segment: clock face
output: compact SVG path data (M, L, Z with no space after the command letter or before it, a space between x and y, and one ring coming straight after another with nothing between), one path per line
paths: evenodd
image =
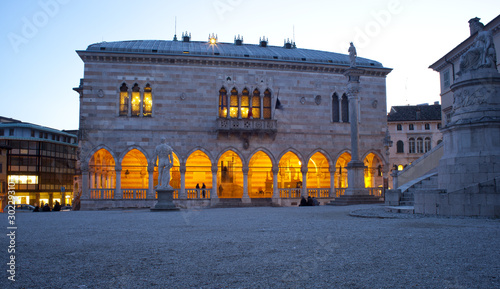
M101 98L104 96L104 91L101 89L99 89L97 93L97 96Z

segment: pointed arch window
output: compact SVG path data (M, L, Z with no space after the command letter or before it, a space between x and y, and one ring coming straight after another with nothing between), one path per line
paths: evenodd
M128 88L126 84L124 83L123 83L120 88L120 95L119 114L121 116L127 116L128 114L128 107L129 101Z
M247 88L244 88L242 92L241 101L241 117L244 118L248 118L249 116L249 92Z
M219 91L219 117L223 117L223 118L227 117L228 106L227 103L227 91L223 86Z
M399 140L397 143L397 153L404 153L404 145L403 141Z
M266 89L264 93L263 104L263 118L266 119L271 119L271 92L268 90L270 89Z
M431 150L431 139L428 137L426 137L424 141L424 152L427 152Z
M332 96L332 122L340 122L340 117L339 102L339 98L336 92Z
M253 92L252 101L252 114L253 118L258 119L260 118L260 102L261 104L260 95L260 91L257 89L256 88Z
M348 98L346 94L345 93L342 97L341 105L342 107L342 122L349 122L349 103Z
M408 152L411 153L416 153L415 146L415 140L414 138L410 138L409 141L409 145Z
M134 117L140 116L140 106L141 102L140 89L138 84L137 83L133 85L132 91L131 110L131 116L136 116Z
M230 104L230 117L233 118L237 118L238 116L238 92L236 88L234 86L232 90L231 89Z
M152 116L152 106L153 102L152 97L152 89L149 84L148 83L144 89L143 102L143 116L148 117Z
M419 153L423 153L423 139L421 138L417 138L416 147L416 152Z

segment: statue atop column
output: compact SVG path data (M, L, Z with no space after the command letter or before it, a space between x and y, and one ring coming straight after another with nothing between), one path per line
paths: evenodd
M352 68L356 67L356 60L357 54L356 49L353 44L354 43L350 42L350 46L348 50L350 59L350 67Z
M173 189L169 184L170 180L170 170L173 166L173 150L170 146L166 144L166 138L163 137L160 144L155 148L155 162L158 157L158 170L159 174L158 179L158 185L155 189Z
M460 71L457 73L459 76L467 72L475 70L482 68L492 68L496 70L496 53L493 38L492 32L488 30L486 31L479 31L470 49L460 57Z

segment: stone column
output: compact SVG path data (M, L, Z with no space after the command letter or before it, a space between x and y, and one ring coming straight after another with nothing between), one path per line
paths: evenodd
M263 101L264 97L262 94L260 97L260 115L259 119L264 119L264 110L263 107L264 109Z
M302 177L302 181L301 196L305 197L306 198L308 197L307 184L307 177L308 169L307 165L303 165L301 168Z
M230 113L230 95L231 97L230 91L226 94L227 106L227 113L226 118L229 119L231 118Z
M278 202L280 199L280 197L278 185L278 180L279 166L277 165L273 165L272 169L273 177L273 195L272 200L273 198L273 203Z
M115 165L116 179L115 191L114 195L114 199L123 199L123 194L121 188L121 175L122 169L121 165Z
M95 188L95 170L93 169L91 169L88 171L89 173L90 178L89 189L91 189Z
M90 196L89 171L88 169L82 168L82 182L81 186L82 192L81 199L90 199Z
M330 176L330 188L329 197L335 197L335 177L336 167L331 165L329 168Z
M246 165L242 168L243 174L243 193L242 202L245 203L250 203L251 201L248 192L248 173L249 169L247 165Z
M212 188L211 199L218 199L218 190L217 177L218 167L216 163L214 166L213 164L211 169L212 171Z
M339 122L343 122L342 113L342 96L340 96L338 100L339 110Z
M187 199L186 191L185 186L185 181L186 165L185 163L181 163L180 166L180 175L181 179L180 190L178 198L181 199Z
M364 74L364 70L352 67L348 69L344 74L348 79L347 90L348 90L347 94L349 101L349 112L351 131L351 161L347 164L348 176L348 187L345 194L348 195L369 195L369 191L365 188L364 177L364 169L366 168L363 162L359 160L359 142L358 113L358 104L359 84L360 76Z
M148 188L146 196L146 199L155 199L154 179L154 165L148 165L147 169L148 173Z

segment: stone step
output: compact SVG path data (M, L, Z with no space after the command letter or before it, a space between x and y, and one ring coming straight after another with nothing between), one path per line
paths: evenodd
M277 206L273 203L271 198L251 198L249 203L243 202L241 198L220 198L218 199L218 203L211 207L214 208L222 208L243 207L266 207Z
M336 198L329 203L325 204L328 205L339 206L343 206L359 204L371 204L382 203L384 202L381 198L369 195L343 195L337 198Z

